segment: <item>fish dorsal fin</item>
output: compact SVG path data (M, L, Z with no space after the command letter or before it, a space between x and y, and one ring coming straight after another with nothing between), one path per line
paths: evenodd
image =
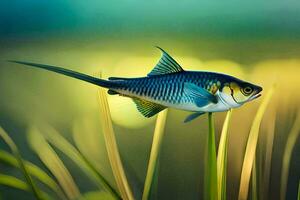
M151 117L156 114L165 109L167 107L157 104L144 100L137 98L133 98L134 103L135 103L138 110L142 115L148 118Z
M166 74L179 72L184 71L180 65L166 52L161 48L160 47L156 47L162 51L162 56L157 64L148 75L148 76L152 76Z

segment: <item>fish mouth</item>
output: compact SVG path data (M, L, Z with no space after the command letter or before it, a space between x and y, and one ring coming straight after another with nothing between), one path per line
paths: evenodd
M261 96L261 95L262 94L259 93L255 94L249 98L249 101L253 100Z
M259 98L262 94L261 93L262 89L263 91L262 87L259 87L256 93L252 95L249 99L249 101Z

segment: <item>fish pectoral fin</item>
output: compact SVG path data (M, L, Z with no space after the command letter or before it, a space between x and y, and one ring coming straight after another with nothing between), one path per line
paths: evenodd
M133 98L134 103L135 103L138 110L142 115L148 118L152 117L153 116L166 108L167 107L154 103L141 99L137 98Z
M203 88L196 85L192 83L185 83L184 86L184 92L193 99L194 99L195 104L199 107L202 107L210 103L217 103L217 97L209 92Z
M195 112L197 113L193 113L189 115L188 115L184 121L184 123L190 122L191 121L204 114L206 112Z
M152 76L166 74L179 72L184 71L180 65L166 52L161 48L160 47L156 47L162 51L162 56L157 64L147 76Z

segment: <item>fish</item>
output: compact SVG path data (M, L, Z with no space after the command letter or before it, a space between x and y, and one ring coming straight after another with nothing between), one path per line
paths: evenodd
M222 112L233 108L237 108L261 96L262 87L229 75L221 73L206 71L185 71L178 62L169 55L166 51L159 47L156 47L161 51L162 55L155 67L144 77L129 78L117 77L109 77L107 80L88 75L61 67L22 61L10 60L10 62L54 72L78 79L108 89L108 95L118 95L131 98L136 105L138 111L145 117L149 118L167 108L171 108L194 112L185 118L184 123L189 122L208 112Z

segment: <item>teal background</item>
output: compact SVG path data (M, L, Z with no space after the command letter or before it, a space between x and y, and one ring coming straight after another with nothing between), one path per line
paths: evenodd
M286 0L254 1L214 1L184 0L179 2L168 0L161 1L115 0L106 1L52 0L0 0L0 124L11 136L20 148L24 157L46 169L28 145L26 135L29 126L38 120L47 122L57 129L71 141L72 126L85 120L92 121L96 130L101 131L99 127L96 87L61 76L25 68L6 62L11 59L37 62L63 66L90 74L102 71L104 76L144 76L155 64L161 54L153 47L157 45L166 50L185 67L193 67L213 61L231 61L225 65L220 67L230 71L232 67L243 73L243 78L260 84L267 90L275 76L273 72L278 72L277 91L271 107L277 109L275 134L270 183L268 194L269 199L278 199L282 156L286 139L294 119L299 112L300 36L300 1ZM154 193L153 199L201 199L203 195L203 173L207 124L207 116L189 124L182 124L183 119L189 113L170 109L161 157L158 188ZM121 154L128 167L128 175L137 176L133 180L139 183L144 181L154 125L154 120L139 119L139 124L127 126L114 122ZM259 100L234 111L231 132L229 152L228 199L237 199L241 165L250 125L260 102ZM300 142L298 138L292 158L287 194L287 199L296 199L297 190L300 174ZM86 192L96 189L71 161L63 157L81 191ZM3 199L33 199L32 195L0 185L0 193ZM107 178L115 185L104 149L103 137L100 139L103 157L97 158L107 169ZM117 115L135 118L136 114L122 110L124 106L118 104L118 100L113 100ZM216 113L217 142L226 113ZM0 163L0 171L22 177L19 172ZM7 150L6 145L0 140L0 147ZM197 59L189 61L183 58ZM266 69L266 62L271 62ZM265 133L266 123L262 129Z

